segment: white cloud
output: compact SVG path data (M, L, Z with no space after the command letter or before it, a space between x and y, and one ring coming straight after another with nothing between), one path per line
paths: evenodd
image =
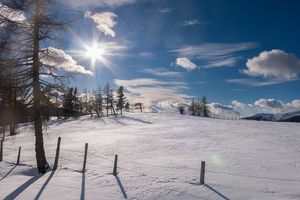
M203 68L222 67L231 67L235 65L243 57L235 55L238 53L256 48L258 44L254 42L246 42L244 43L206 43L199 45L192 45L184 46L180 48L171 50L168 52L174 53L178 53L180 57L188 57L200 60L204 63Z
M92 8L96 6L99 7L116 7L131 4L137 1L135 0L65 0L64 3L69 6L79 9L85 10L88 8Z
M245 85L257 87L260 87L272 85L278 84L288 81L286 80L282 80L278 79L274 80L259 80L244 78L240 78L242 79L230 79L226 80L226 82L231 83L233 83ZM295 81L300 79L293 79L291 80L287 80L290 81Z
M297 78L297 76L300 71L300 61L295 55L287 53L281 50L273 50L269 51L264 51L259 54L260 55L251 59L248 59L246 65L248 69L242 71L246 74L250 76L261 76L267 78L277 79L284 80L289 80Z
M96 13L92 14L89 10L85 13L85 17L93 20L94 24L95 23L98 30L106 35L108 35L112 37L116 37L114 36L116 35L113 29L117 23L114 19L118 16L117 15L111 12L104 12Z
M231 105L227 106L228 105L223 105L219 103L212 103L208 104L209 106L210 111L213 115L214 114L224 117L229 116L234 116L239 115L239 112L235 111Z
M193 70L197 68L197 65L192 62L187 58L185 57L181 57L183 58L177 58L176 61L176 65L177 65L183 68L189 70L187 71L192 70Z
M2 27L6 26L4 19L7 19L14 22L22 22L27 19L26 18L23 12L22 12L18 10L12 9L0 2L0 27Z
M299 108L300 110L300 100L295 100L291 102L291 105L295 108Z
M172 11L172 9L168 7L164 8L163 8L158 11L161 13L171 13Z
M201 23L199 20L195 19L191 20L185 20L182 25L185 26L191 26L200 25Z
M145 68L143 71L143 72L151 74L156 76L165 77L179 77L183 76L183 74L179 72L171 71L170 71L165 68Z
M300 108L300 100L294 100L290 102L285 103L282 101L275 99L260 99L251 104L247 104L240 102L236 100L232 101L231 105L234 110L241 113L246 116L250 116L254 114L261 113L270 113L274 114L290 112L299 110Z
M54 48L53 47L49 47L44 49L43 50L44 53L41 53L40 58L40 60L45 66L54 68L65 71L65 72L78 73L82 74L93 75L93 73L91 71L87 70L82 66L77 63L70 55L66 54L63 50Z
M115 84L119 86L123 85L128 94L127 95L130 101L135 102L141 101L147 105L152 105L156 103L161 101L176 102L181 101L187 98L191 98L188 95L181 93L181 89L186 89L186 83L180 82L172 82L160 81L155 79L143 78L139 78L141 79L121 80L115 79Z

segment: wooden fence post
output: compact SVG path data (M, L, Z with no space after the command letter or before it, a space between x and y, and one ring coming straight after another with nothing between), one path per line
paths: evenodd
M82 172L84 173L86 170L86 165L87 155L88 147L88 143L85 143L85 152L84 157L83 168Z
M201 161L201 168L200 181L200 185L203 185L205 182L205 176L204 178L205 172L205 161Z
M3 160L3 138L0 142L0 162L4 161Z
M114 166L113 171L113 175L116 176L117 176L117 167L118 155L115 155Z
M58 165L59 156L60 152L60 149L61 137L58 137L57 147L56 152L55 160L53 168L53 170L56 170Z
M18 155L16 165L19 165L20 159L21 150L21 146L20 146L18 151Z

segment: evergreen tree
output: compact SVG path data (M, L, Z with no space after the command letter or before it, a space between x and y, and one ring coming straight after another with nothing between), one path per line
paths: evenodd
M125 108L128 112L130 110L130 106L129 102L126 102L125 107Z
M95 107L94 105L95 113L96 111L98 117L100 117L101 114L102 116L103 108L103 100L102 93L100 88L98 88L97 92L94 92L95 102Z
M91 116L91 117L93 116L93 112L95 104L94 98L92 94L91 95L89 91L85 89L84 97L83 102L84 100L84 106L83 106L86 112L88 112Z
M201 100L201 112L202 116L207 117L209 117L209 113L210 113L208 104L207 99L204 95Z
M181 103L178 104L178 109L180 113L180 114L184 114L185 110L184 105Z
M69 88L64 92L63 99L64 97L63 104L65 118L67 118L71 116L72 116L74 110L73 97L73 88Z
M123 86L120 86L119 90L118 88L117 97L117 109L120 110L122 116L122 112L125 106L126 100L126 98L124 94L124 90Z
M113 91L109 84L107 83L104 88L105 96L105 107L107 115L108 118L109 114L109 109L115 116L116 114L114 107L115 102L114 97Z

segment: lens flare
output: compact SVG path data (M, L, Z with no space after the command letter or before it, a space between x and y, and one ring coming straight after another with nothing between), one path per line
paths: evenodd
M223 165L222 159L221 159L219 155L215 154L214 154L210 156L211 161L215 164L218 165Z

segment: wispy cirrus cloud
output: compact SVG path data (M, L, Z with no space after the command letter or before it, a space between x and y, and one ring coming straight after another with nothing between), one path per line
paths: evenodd
M168 51L172 53L177 53L181 57L186 57L195 59L199 60L204 63L203 68L224 67L230 67L234 66L238 61L243 58L238 54L244 51L250 50L258 47L258 43L254 42L246 42L242 43L206 43L199 45L189 45Z
M117 7L134 3L137 1L135 0L66 0L63 2L67 5L77 9L81 9L86 10L87 8L91 8L96 6L99 7Z
M169 13L173 12L172 11L172 8L168 7L164 7L166 8L162 8L158 10L159 12L164 14Z
M173 82L163 81L155 79L145 78L139 78L137 79L123 80L115 79L114 82L116 85L120 86L122 85L126 89L129 100L133 102L137 102L140 101L148 105L151 105L160 101L177 102L191 97L181 91L186 89L187 84L183 82Z
M190 20L186 20L181 24L184 26L194 26L202 24L203 23L196 19L192 19Z
M287 82L287 80L282 80L278 79L270 80L261 80L246 78L240 78L236 79L227 79L226 82L230 83L234 83L244 85L252 86L256 87L260 87L274 85L282 83ZM296 81L300 79L290 79L292 80L288 80L289 81Z
M141 71L147 73L157 76L162 77L182 77L183 75L183 73L174 71L171 71L166 68L146 68Z

